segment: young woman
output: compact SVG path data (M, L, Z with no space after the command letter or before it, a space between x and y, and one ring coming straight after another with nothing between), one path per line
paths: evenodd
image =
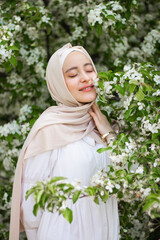
M95 102L97 94L92 81L97 77L97 73L91 58L84 48L80 46L73 47L68 43L52 55L47 66L46 76L48 88L52 98L57 101L57 106L51 107L44 111L34 125L24 145L19 158L16 170L13 190L10 231L10 240L19 240L19 228L25 230L28 240L117 240L119 232L119 220L118 215L117 202L114 197L109 198L106 204L101 201L99 205L95 204L89 197L80 198L77 203L73 205L72 200L68 200L69 207L73 212L73 221L70 225L62 216L57 213L51 213L47 211L39 211L36 217L32 214L34 201L32 196L25 200L26 191L37 181L41 181L49 177L58 176L62 176L67 177L69 181L80 179L82 186L89 185L90 179L97 171L103 168L107 169L107 167L110 162L107 152L97 154L97 149L104 147L104 143L101 138L107 142L113 136L113 130L105 116L101 112Z

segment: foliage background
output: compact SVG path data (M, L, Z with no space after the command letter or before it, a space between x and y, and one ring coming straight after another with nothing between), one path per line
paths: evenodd
M4 0L0 2L1 13L0 18L0 129L0 239L8 239L9 218L11 194L14 172L19 152L26 137L31 127L41 112L49 106L54 104L49 95L46 87L45 76L45 71L47 62L52 53L60 47L70 41L74 45L83 45L91 55L96 65L98 71L107 73L111 69L115 74L105 75L101 74L101 79L107 82L111 82L116 77L115 73L128 71L135 62L140 63L149 62L153 65L151 70L149 65L145 65L145 72L142 73L143 77L148 74L148 83L150 79L155 94L155 104L148 100L153 112L148 110L151 114L159 111L157 107L160 93L158 91L160 81L158 72L160 61L160 18L160 1L143 0L107 1L98 0L94 1L88 0L84 1L42 0L38 1L28 0ZM132 194L132 201L130 195L127 200L122 198L119 203L121 226L121 239L158 239L159 211L153 216L150 211L144 213L141 208L137 208L141 200L137 198L136 194ZM101 97L99 101L101 106L108 114L108 116L113 115L107 108L108 102L102 101L110 94L108 91L108 85L103 84L98 86ZM158 142L153 140L151 135L152 141L149 146L153 160L150 165L159 170ZM158 118L158 114L151 124L159 131ZM156 176L150 180L156 179L156 194L159 190L158 172ZM139 105L140 110L146 108L148 103L142 102L142 98ZM130 79L135 79L134 71L127 77ZM141 161L142 166L146 165ZM142 184L143 182L143 171L142 174ZM145 112L144 116L149 116ZM154 136L157 139L159 135Z

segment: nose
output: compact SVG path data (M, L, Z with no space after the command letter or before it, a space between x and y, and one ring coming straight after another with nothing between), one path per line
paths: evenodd
M80 78L81 82L89 81L90 79L89 75L84 71L81 73L81 80Z

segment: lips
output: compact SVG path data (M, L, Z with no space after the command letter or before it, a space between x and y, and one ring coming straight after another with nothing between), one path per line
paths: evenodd
M91 89L95 86L92 84L88 85L87 85L81 88L79 91L88 91L93 90Z

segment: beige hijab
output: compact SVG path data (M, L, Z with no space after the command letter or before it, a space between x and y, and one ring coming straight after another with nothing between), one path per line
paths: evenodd
M19 157L16 169L14 183L13 188L11 210L10 233L10 240L19 240L19 231L23 231L23 227L20 221L22 218L22 213L20 213L21 195L21 186L23 166L25 159L32 157L43 152L58 148L81 139L85 136L88 135L94 138L97 142L102 143L101 139L98 133L95 129L95 125L93 120L89 114L88 115L88 110L94 102L87 104L82 104L76 101L71 94L66 86L65 81L63 76L62 67L61 56L72 47L70 43L68 43L54 53L50 59L47 68L46 72L46 76L48 88L52 98L58 102L58 106L54 106L50 107L45 111L41 115L35 123L30 132L24 144ZM76 49L80 49L91 61L96 72L95 67L89 55L83 47L77 45Z

